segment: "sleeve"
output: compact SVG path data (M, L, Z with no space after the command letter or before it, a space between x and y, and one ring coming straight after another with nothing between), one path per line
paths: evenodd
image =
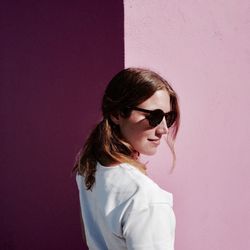
M166 203L152 203L140 209L132 209L126 217L126 221L124 222L123 231L126 242L127 248L130 250L174 250L175 224L175 218L174 213L170 204Z

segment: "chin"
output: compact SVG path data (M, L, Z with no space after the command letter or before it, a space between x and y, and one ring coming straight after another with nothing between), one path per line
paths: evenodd
M141 154L149 156L155 155L157 151L158 150L147 150L149 151L145 151L141 152Z

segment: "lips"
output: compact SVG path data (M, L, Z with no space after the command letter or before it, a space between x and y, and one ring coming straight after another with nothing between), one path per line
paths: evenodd
M149 141L160 141L160 138L153 138L155 139L151 138L148 138Z
M156 145L159 145L160 143L160 139L158 138L156 139L148 139L148 140Z

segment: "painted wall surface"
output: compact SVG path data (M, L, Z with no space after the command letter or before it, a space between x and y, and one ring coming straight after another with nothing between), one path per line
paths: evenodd
M125 0L125 66L141 66L148 67L160 73L170 81L179 95L181 110L181 126L176 145L177 160L176 169L172 175L168 174L171 155L165 144L161 145L156 158L145 158L149 163L149 174L163 187L174 194L174 207L177 219L176 244L176 250L246 250L250 249L250 194L250 159L249 155L250 141L250 118L249 114L250 70L250 2L246 0L199 1L195 0L175 1L155 0Z
M107 83L115 73L124 67L123 1L113 0L106 2L98 0L90 1L7 1L1 1L0 14L1 18L0 61L0 140L1 144L0 163L0 250L53 250L85 249L82 243L80 225L80 212L75 178L71 173L75 156L90 129L99 118L98 112L103 90Z

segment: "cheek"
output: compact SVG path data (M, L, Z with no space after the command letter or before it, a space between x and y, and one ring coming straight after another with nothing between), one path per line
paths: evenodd
M130 143L136 151L137 151L142 154L147 155L153 155L156 153L157 147L156 145L152 144L152 142L148 141L148 138L153 137L154 131L150 129L144 129L137 126L126 126L121 129L121 132L126 141Z
M148 138L149 131L147 131L139 126L130 126L123 128L122 133L122 134L127 141L134 147L136 148L139 146L143 146L144 143L147 142L147 138Z
M130 140L134 140L132 139L138 136L138 132L139 132L137 128L133 126L128 125L120 128L121 130L122 136L127 140L130 142L132 141Z
M148 122L143 118L145 117L137 116L133 116L133 115L128 119L126 119L120 120L120 125L119 123L121 133L125 140L129 142L134 148L142 147L146 146L145 143L147 143L147 139L151 137L152 137L153 132L152 128L149 127Z

